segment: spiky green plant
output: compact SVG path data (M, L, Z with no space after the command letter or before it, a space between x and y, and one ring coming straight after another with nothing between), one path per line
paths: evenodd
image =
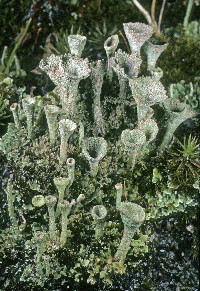
M200 173L200 164L199 160L200 156L200 143L199 145L198 140L196 137L192 138L191 133L188 138L184 137L184 140L182 144L178 139L176 146L178 143L179 147L180 148L174 147L170 148L167 152L168 152L169 156L167 167L170 171L172 178L177 186L180 186L181 184L190 183L194 182L194 180Z
M106 56L106 52L104 49L104 44L108 37L109 37L112 35L117 34L118 30L119 29L115 26L114 28L107 24L106 21L103 21L102 25L97 24L94 29L90 31L90 35L88 38L89 45L91 49L102 54Z

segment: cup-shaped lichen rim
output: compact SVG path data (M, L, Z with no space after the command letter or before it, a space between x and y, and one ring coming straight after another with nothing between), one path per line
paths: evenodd
M32 97L27 97L23 99L22 100L23 106L30 107L35 105L36 101L36 99Z
M63 134L63 136L67 135L68 136L72 134L76 129L77 128L77 124L71 120L69 119L63 119L59 121L59 130L62 137Z
M118 35L113 35L109 37L104 43L104 48L109 54L109 52L113 52L114 54L114 52L117 47L119 43L119 39Z
M76 34L72 35L74 34L70 34L68 37L68 39L73 40L71 41L82 42L86 42L87 38L88 37Z
M38 231L34 233L34 236L36 240L41 241L44 239L44 233L40 231Z
M153 50L157 50L162 52L169 44L170 43L166 42L154 39L155 38L152 38L148 39L144 45L144 49L147 54L148 52Z
M183 112L187 107L188 109L188 105L187 104L182 102L170 103L170 101L165 103L165 108L172 113L179 113Z
M122 189L122 183L117 183L115 186L116 191L117 190Z
M145 212L143 208L139 205L131 202L122 202L119 207L118 210L119 208L120 213L132 221L132 222L137 223L142 223L145 219Z
M159 129L157 123L152 119L150 119L146 121L142 121L139 126L139 129L144 132L144 133L146 137L146 141L150 142L155 139L155 138L157 135Z
M69 183L69 179L66 177L57 177L53 179L55 185L58 186L62 186L66 185L66 187Z
M80 35L76 34L78 35L69 35L68 38L68 42L71 52L72 53L76 55L76 56L80 56L85 46L87 39L87 37Z
M134 130L127 129L125 130L123 130L121 135L121 139L125 146L128 146L126 147L131 148L143 145L145 143L146 139L145 133L138 129L132 129Z
M154 77L150 77L148 76L146 77L142 76L142 77L131 79L129 80L129 84L131 88L133 96L137 103L147 107L151 106L157 103L164 102L167 98L166 91L164 87L161 82Z
M120 49L118 49L116 53L115 51L115 56L110 59L110 64L113 69L116 73L117 75L127 79L131 79L132 78L137 77L137 76L139 72L142 61L142 60L140 56L137 52L133 52L130 54L128 54Z
M153 33L153 28L149 25L143 23L137 22L134 23L130 22L128 23L123 23L124 30L126 34L130 34L132 38L137 39L139 36L139 39L146 40L151 37L151 36Z
M75 165L75 159L73 158L68 158L67 161L67 166L72 167Z
M49 114L55 114L55 115L59 113L60 112L60 108L55 105L51 105L47 104L44 108L45 112L47 112Z
M94 220L98 220L98 221L102 220L106 217L107 213L107 208L106 210L105 206L101 205L97 205L93 207L92 212L92 216Z
M61 209L65 209L69 208L70 204L69 201L65 200L61 200L59 203Z
M32 200L32 204L36 207L40 207L44 205L45 203L45 198L41 195L37 195L33 197Z
M83 149L82 151L86 159L91 162L97 162L101 160L106 155L107 151L107 143L105 139L101 137L91 137L87 139L83 142ZM91 151L91 150L95 150L96 156L95 158L90 155ZM97 146L97 148L94 147Z
M56 197L52 195L49 195L45 197L45 203L48 205L55 205L57 200L57 198Z
M16 111L18 106L18 103L13 103L12 105L11 103L10 110L12 111Z

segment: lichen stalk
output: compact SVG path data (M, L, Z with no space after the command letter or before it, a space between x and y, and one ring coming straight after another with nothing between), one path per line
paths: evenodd
M56 211L56 216L57 218L60 214L60 201L64 199L65 199L65 194L66 190L69 185L69 178L64 178L58 177L60 178L54 178L54 184L55 184L59 195Z
M50 256L49 255L45 255L43 256L44 262L44 264L46 272L46 273L47 278L50 274L51 269L50 268Z
M14 208L14 202L15 196L13 194L13 188L11 180L9 180L7 186L6 191L5 191L7 195L8 209L9 217L11 222L14 238L15 236L15 240L19 235L19 229L17 219L15 215Z
M42 265L43 267L42 261L42 257L44 245L44 234L42 232L38 231L39 232L36 232L34 236L36 240L37 244L36 262L36 269L39 276L39 277L43 277L43 270Z
M56 231L55 216L54 207L56 203L57 200L55 196L50 195L45 197L45 201L48 208L49 216L49 231L51 240L56 241Z
M132 172L134 168L136 163L138 154L142 147L146 141L146 137L145 135L141 130L137 129L131 130L127 129L122 131L121 138L122 141L125 146L125 150L127 151L129 161L130 169Z
M56 140L57 122L57 117L60 110L57 106L51 105L46 105L44 109L45 109L45 112L48 126L49 132L50 142L52 145L55 144Z
M34 109L36 101L35 98L27 97L22 100L24 112L25 112L27 119L27 126L28 134L28 138L31 139L33 138L33 123L34 113Z
M72 207L75 203L75 200L71 200L73 201L70 203L66 200L61 200L60 203L60 207L62 215L61 222L61 227L62 227L60 239L61 246L64 246L66 244L67 240L67 228L68 216L70 213Z
M77 199L76 202L74 210L74 213L78 212L81 206L82 206L82 202L85 198L85 195L84 194L80 194Z
M13 115L14 121L16 128L20 128L20 124L18 112L18 103L13 103L10 107L10 109Z
M116 202L116 208L118 208L120 206L123 193L122 192L122 184L121 183L117 183L115 186L116 191L117 189Z
M69 188L73 183L74 179L75 165L75 159L71 158L68 158L67 161L68 178L69 180Z
M136 204L129 202L122 202L118 208L120 212L121 217L124 224L124 229L123 236L117 251L115 255L115 258L119 261L125 261L126 257L127 254L130 247L132 238L133 238L134 234L140 226L143 221L144 221L145 217L145 213L142 207Z
M78 88L79 80L73 80L72 82L68 81L65 87L59 87L58 89L58 93L61 100L62 108L62 109L65 113L67 118L74 120L75 120L76 116L78 112L77 109L77 105L80 100L80 96L78 90Z
M98 239L102 237L103 235L103 231L105 222L105 218L107 214L107 212L106 208L102 205L97 205L93 207L92 212L92 216L94 220L95 224L95 238Z
M104 135L105 133L105 123L102 112L101 107L101 103L100 99L102 86L103 82L104 72L104 65L102 60L98 60L97 62L92 64L91 69L91 76L92 86L94 97L94 105L93 109L94 113L95 131L95 135L101 134Z

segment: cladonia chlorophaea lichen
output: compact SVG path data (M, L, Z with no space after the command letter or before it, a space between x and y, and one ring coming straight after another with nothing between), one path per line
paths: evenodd
M186 197L174 187L169 173L160 167L158 163L152 166L147 160L158 158L156 152L162 153L169 145L177 128L186 120L195 116L196 112L190 106L190 102L184 103L167 96L166 91L160 80L162 72L156 65L157 59L163 49L167 48L167 44L160 44L150 39L153 32L150 26L140 23L124 23L124 28L131 50L131 55L118 48L119 40L117 35L110 36L104 44L108 60L90 61L81 57L87 38L80 35L69 35L68 40L71 53L59 56L51 55L40 61L39 67L50 77L56 87L54 92L58 98L48 100L48 104L40 102L40 98L27 97L22 99L23 108L15 102L10 109L13 113L14 123L9 123L7 132L0 140L0 151L7 156L9 163L16 165L18 176L14 184L9 179L6 191L9 217L16 242L19 235L19 230L17 214L22 213L27 222L26 230L32 229L37 247L36 261L29 259L20 280L29 282L32 287L42 286L51 276L56 280L62 277L71 278L77 282L83 281L94 285L100 277L107 285L112 284L113 274L123 274L126 270L125 260L133 266L137 265L138 248L133 247L141 240L143 247L142 252L147 251L148 229L142 234L149 220L165 216L177 211L184 211L188 205L195 205L194 196ZM147 66L147 76L139 75L142 59L140 52L142 45L146 42ZM28 255L32 252L32 241L28 241L31 234L20 230ZM46 114L47 126L38 117L38 111ZM192 182L194 189L198 189L197 175L194 175ZM164 113L158 118L158 106ZM146 221L140 231L140 226L144 221L146 215ZM148 181L146 190L143 180ZM153 47L154 56L150 55ZM195 156L191 161L196 163ZM138 241L133 239L139 235ZM126 256L130 251L130 258ZM164 133L159 135L161 129Z

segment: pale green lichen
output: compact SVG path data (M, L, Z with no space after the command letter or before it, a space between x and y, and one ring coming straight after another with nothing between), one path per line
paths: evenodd
M92 212L92 216L94 220L95 224L95 238L98 239L102 237L103 235L103 231L105 222L105 218L107 214L107 212L106 208L102 205L97 205L93 207Z
M90 165L90 175L93 177L97 176L99 161L103 159L107 152L107 143L104 138L100 137L91 137L84 141L83 147L83 151L82 151L85 157L88 161Z
M136 52L140 55L140 50L142 45L150 38L153 33L153 28L150 26L143 23L135 22L137 23L133 23L129 22L131 23L123 23L124 30L127 38L128 39L131 51L131 53Z
M120 212L122 220L124 224L124 231L122 239L117 251L116 255L115 253L115 258L119 261L125 261L126 257L127 254L130 247L131 241L133 237L134 234L145 219L145 214L144 209L140 206L136 204L129 202L123 202L119 205L118 209Z
M50 195L45 197L45 201L48 208L49 216L49 229L50 237L52 241L56 241L56 232L55 215L54 208L57 200L55 196Z

